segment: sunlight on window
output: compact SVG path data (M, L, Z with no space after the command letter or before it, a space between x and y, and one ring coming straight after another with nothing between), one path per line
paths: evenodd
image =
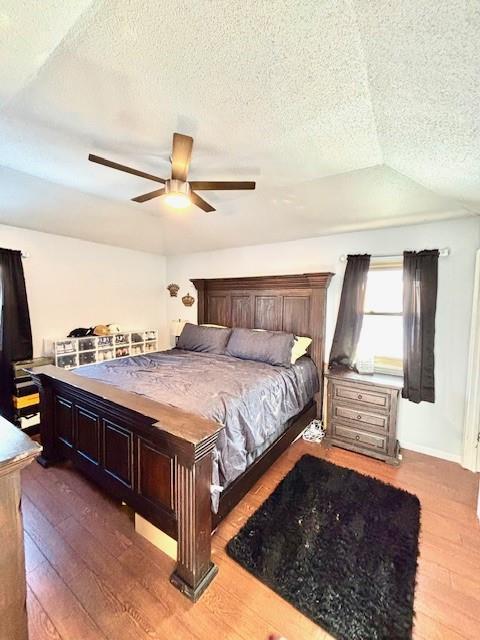
M392 358L401 360L403 357L403 322L401 316L373 316L365 315L364 318L361 335L357 351L359 354L372 355L375 357Z
M403 274L401 269L387 269L385 270L375 269L369 271L368 276L364 310L367 314L368 312L385 313L402 313L403 301L402 303L403 289Z
M403 357L403 321L402 317L403 297L402 269L373 269L369 271L364 309L365 313L357 353L359 357L375 357L375 368L389 367L400 368Z

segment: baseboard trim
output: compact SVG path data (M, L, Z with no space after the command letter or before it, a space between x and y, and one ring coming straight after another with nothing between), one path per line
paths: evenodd
M413 443L405 442L401 442L401 450L405 449L420 453L434 457L461 464L461 454L454 454L436 449L419 445Z

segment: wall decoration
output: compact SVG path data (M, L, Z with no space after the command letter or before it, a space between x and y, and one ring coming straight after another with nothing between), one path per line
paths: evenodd
M182 296L182 301L185 306L190 307L194 304L195 300L188 292L183 298Z
M174 283L172 283L168 285L167 288L169 291L171 297L176 297L180 287L176 284Z

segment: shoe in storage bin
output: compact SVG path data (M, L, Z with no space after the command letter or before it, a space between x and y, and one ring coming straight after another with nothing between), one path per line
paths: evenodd
M57 366L62 368L69 369L78 366L77 354L70 354L66 355L61 355L57 357Z
M79 364L82 365L92 364L96 362L96 352L94 351L89 351L87 352L80 352L79 355Z
M96 349L96 338L94 337L84 337L78 339L78 350L81 351L91 351Z
M98 356L97 361L101 362L99 361L111 360L115 358L115 354L113 348L108 348L104 349L99 349L98 352Z
M68 340L57 341L55 344L55 353L58 354L75 353L77 350L77 339L66 339Z
M106 336L101 336L97 337L97 344L99 349L106 347L112 347L114 343L114 337L113 335L110 335Z

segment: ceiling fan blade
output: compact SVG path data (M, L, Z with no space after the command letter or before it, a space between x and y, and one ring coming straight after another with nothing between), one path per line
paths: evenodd
M211 212L215 211L215 208L207 202L196 193L192 191L190 193L190 198L193 204L194 204L206 212Z
M237 181L239 182L231 181L191 181L190 184L191 188L195 190L253 190L256 186L256 182Z
M193 138L179 133L173 133L172 158L172 179L179 180L185 182L187 179L193 144Z
M144 194L134 198L132 198L132 201L140 203L142 203L162 195L165 193L165 188L160 188L162 189L155 190L151 192Z
M92 154L89 154L89 161L99 164L134 175L148 179L157 182L164 184L165 180L157 176L125 166L125 165L120 164Z

